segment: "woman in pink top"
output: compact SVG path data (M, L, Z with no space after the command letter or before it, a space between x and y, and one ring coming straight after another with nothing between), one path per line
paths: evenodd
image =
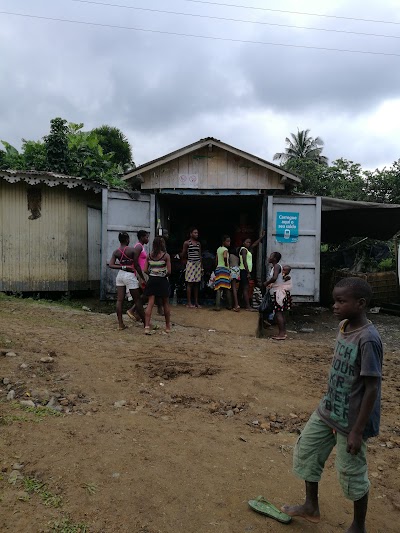
M147 257L147 253L144 246L148 244L149 240L149 233L144 230L139 230L137 233L138 241L133 248L134 253L133 260L133 265L135 273L139 283L139 287L142 294L146 285L146 279L144 273ZM133 307L127 315L133 320L138 320L139 317L136 311L135 306ZM128 289L126 293L129 299L129 293ZM143 300L143 293L142 295L142 302Z
M138 241L134 247L135 253L134 255L135 267L137 274L140 280L141 289L144 290L146 283L143 272L145 268L146 264L147 257L147 253L144 246L148 244L149 240L149 234L145 230L141 230L137 232Z

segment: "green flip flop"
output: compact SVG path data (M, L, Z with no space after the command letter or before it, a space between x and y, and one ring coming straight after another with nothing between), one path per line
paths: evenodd
M255 511L259 513L274 519L282 523L287 524L291 523L292 517L281 511L271 503L261 496L259 496L254 500L249 500L248 503L251 508Z

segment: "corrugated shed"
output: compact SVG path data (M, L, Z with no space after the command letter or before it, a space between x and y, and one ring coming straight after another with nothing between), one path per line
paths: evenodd
M20 183L12 185L2 181L0 185L1 211L2 265L1 279L2 283L2 290L23 290L28 284L31 290L55 290L54 286L59 283L68 281L67 260L67 250L68 246L66 226L65 222L68 211L68 204L65 192L61 189L37 186L30 186L25 183Z
M79 187L71 190L63 185L49 186L42 182L32 185L23 180L13 183L0 179L0 251L1 255L0 272L0 291L62 291L89 287L88 276L87 210L89 204L97 207L101 207L101 197L90 190L86 191Z

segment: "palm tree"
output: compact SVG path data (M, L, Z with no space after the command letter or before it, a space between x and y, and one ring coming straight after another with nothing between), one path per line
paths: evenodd
M276 153L273 158L274 160L278 160L283 164L293 160L312 160L318 163L328 165L328 158L322 155L321 154L324 144L323 140L319 137L313 138L309 135L310 131L309 129L306 130L298 131L297 134L291 133L291 140L287 137L285 140L287 146L284 153Z

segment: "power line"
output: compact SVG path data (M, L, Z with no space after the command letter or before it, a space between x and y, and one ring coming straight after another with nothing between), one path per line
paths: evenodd
M301 15L318 17L338 19L347 20L376 23L387 24L400 25L400 22L399 22L371 19L331 15L324 14L285 10L278 9L266 8L255 6L248 6L233 4L217 2L213 2L204 0L181 0L183 1L200 4L237 8L253 10L274 12Z
M155 13L176 15L188 17L208 19L224 21L245 23L270 26L317 31L357 35L361 36L400 39L400 36L370 33L366 32L359 32L347 30L340 30L303 26L257 21L215 16L172 11L132 6L127 5L101 2L90 0L69 0L76 3L89 4L99 6L113 7Z
M117 29L151 33L168 35L221 41L234 42L248 44L256 44L263 45L316 50L369 55L400 57L400 54L393 53L346 49L342 49L291 44L239 39L185 33L173 32L162 30L147 29L127 26L121 26L108 24L57 18L3 11L0 11L0 14L35 19L60 22L98 27L110 28Z

